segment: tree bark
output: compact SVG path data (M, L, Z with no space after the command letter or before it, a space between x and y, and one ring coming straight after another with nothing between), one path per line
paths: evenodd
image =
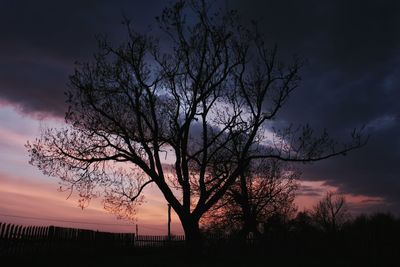
M195 216L191 215L181 216L181 222L184 230L185 236L185 244L187 249L189 253L188 256L192 257L193 256L197 256L201 254L202 253L203 245L202 235L201 234L199 224L199 219L195 218L192 218Z
M258 226L258 224L255 218L249 215L248 215L244 217L242 229L241 228L240 234L242 239L245 240L249 234L249 233L253 233L254 238L255 237L259 237L261 234L257 226Z

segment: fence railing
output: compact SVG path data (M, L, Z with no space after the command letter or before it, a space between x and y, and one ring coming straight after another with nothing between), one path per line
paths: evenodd
M25 226L10 224L0 223L0 256L5 255L15 255L36 254L42 252L57 251L62 251L66 248L70 249L78 247L85 247L85 250L97 248L106 243L109 245L129 246L130 244L133 248L134 238L134 234L118 233L110 233L87 230L83 229L65 228L50 226L46 227L40 226Z
M138 235L137 237L136 235L134 246L137 247L159 247L176 246L180 246L184 244L185 240L185 236L183 235L172 235L171 237L165 236L156 236L142 235Z
M165 235L152 236L148 235L139 235L137 236L133 233L114 233L72 228L66 228L51 226L24 226L4 223L0 223L0 255L10 255L43 252L78 250L87 252L117 249L115 250L129 252L136 248L152 248L175 247L182 247L185 243L185 235L173 235L169 236ZM204 244L211 248L228 247L239 244L241 240L234 236L230 235L208 235L204 236ZM252 238L246 238L245 246L253 246L257 240Z
M72 228L66 228L51 226L24 226L12 224L0 223L0 255L13 255L28 252L35 252L50 249L63 249L84 247L87 249L99 249L122 248L127 249L151 247L170 247L183 246L185 239L184 235L160 236L135 235L134 233L114 233Z

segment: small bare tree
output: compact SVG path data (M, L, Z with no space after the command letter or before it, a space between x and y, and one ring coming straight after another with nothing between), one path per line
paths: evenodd
M215 13L211 5L205 1L181 1L164 10L158 21L160 28L166 35L161 46L158 39L148 34L137 33L127 22L128 33L127 40L118 47L111 45L105 40L100 40L100 49L93 62L79 65L70 79L69 101L70 107L66 115L66 129L46 129L38 140L27 144L32 163L48 175L60 177L67 189L79 191L84 203L92 197L106 191L106 207L110 210L121 214L135 210L134 205L140 198L143 188L154 183L180 218L188 245L195 247L202 243L198 220L219 201L253 160L260 158L307 162L319 160L342 154L363 144L362 136L354 132L350 143L341 146L332 141L326 133L316 137L308 126L296 132L286 130L276 133L273 142L266 133L269 128L267 123L275 118L292 91L298 86L300 65L298 61L285 65L278 59L276 47L269 48L263 41L257 30L247 30L240 24L235 12ZM164 156L173 161L171 165L165 164Z
M335 232L340 229L343 224L349 219L349 215L346 203L346 198L342 195L332 191L328 191L323 199L319 201L317 205L313 208L312 215L314 221L318 227L327 232Z
M260 160L251 163L246 171L239 175L237 182L229 189L225 195L214 207L209 210L204 219L205 228L211 230L217 230L227 232L239 232L240 235L246 237L250 232L256 235L261 235L259 226L268 221L268 219L274 216L290 216L296 209L293 202L298 185L299 172L293 168L289 168L289 165L276 160Z

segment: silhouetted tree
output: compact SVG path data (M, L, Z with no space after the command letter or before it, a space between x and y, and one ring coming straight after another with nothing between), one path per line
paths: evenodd
M280 217L285 216L289 217L295 210L294 202L295 191L298 187L297 180L299 173L297 170L288 167L288 165L276 160L261 160L250 163L246 171L240 174L236 183L230 187L225 195L207 214L204 221L206 228L227 232L239 232L242 236L246 236L251 232L257 236L261 234L260 227L271 218L276 216Z
M61 129L46 129L39 140L27 144L32 163L46 174L59 177L69 189L78 191L84 205L91 197L99 195L100 189L105 189L107 209L120 213L134 211L136 201L140 199L143 188L152 183L157 186L179 217L189 245L194 246L201 244L199 221L203 214L219 201L253 159L264 158L304 162L315 161L342 154L362 145L363 141L359 133L354 132L350 143L338 146L325 132L319 136L314 135L310 127L306 126L295 131L291 128L276 132L273 139L267 134L268 122L274 119L292 91L298 86L300 64L296 60L287 66L278 60L276 47L269 49L256 29L248 30L240 24L235 12L215 13L207 1L179 1L174 5L164 10L158 21L161 31L166 34L161 46L151 32L144 34L135 32L127 22L128 33L127 40L118 47L111 46L106 40L100 40L100 51L96 54L94 62L79 65L70 79L69 101L70 107L66 115L67 128ZM169 165L163 162L164 158L174 161Z
M296 216L291 222L293 229L294 232L301 233L309 233L314 231L315 227L313 220L312 215L309 211L305 210L304 211L298 212Z
M316 206L313 207L312 216L314 221L318 227L327 232L335 232L340 229L343 224L349 219L349 215L345 197L342 195L332 191L328 191L323 199L318 202Z
M372 242L367 239L372 239L374 243L378 243L382 246L385 241L394 241L397 245L400 234L400 221L393 214L387 213L375 213L368 215L362 214L347 223L345 228L346 234L362 242L365 241Z

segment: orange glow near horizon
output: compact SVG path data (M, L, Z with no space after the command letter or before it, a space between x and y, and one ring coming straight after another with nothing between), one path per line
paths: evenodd
M156 187L145 188L145 203L138 208L137 220L133 222L117 220L115 216L105 211L102 204L101 199L93 199L88 207L82 210L78 206L77 197L74 193L67 201L68 192L57 192L59 179L45 176L34 167L28 164L29 159L24 144L29 140L33 140L40 135L40 128L47 127L61 127L65 124L58 118L48 118L44 121L36 118L22 115L15 107L0 103L0 208L0 222L12 223L24 225L52 225L64 227L72 227L115 232L135 232L135 224L139 224L139 234L146 234L163 235L167 233L167 204ZM172 213L171 229L173 234L179 234L183 232L176 214ZM44 220L37 220L31 218L39 218Z
M146 192L146 202L139 209L136 222L130 222L123 220L117 220L115 216L104 210L100 199L93 199L88 207L82 210L78 207L77 196L73 194L67 201L66 198L68 194L57 191L56 183L46 183L35 181L23 181L18 177L10 177L0 173L0 221L2 222L19 224L24 225L53 225L63 227L82 228L102 231L119 232L135 232L135 224L139 224L139 234L145 234L164 235L167 231L167 205L160 195L153 192L155 188L150 188L150 192ZM175 214L173 213L171 226L173 234L182 234L182 230ZM33 218L39 218L43 220L37 220Z
M138 207L137 221L131 222L116 219L114 215L105 211L100 198L91 200L90 206L82 210L78 206L77 197L74 193L67 201L68 192L61 193L57 191L58 186L58 179L45 176L34 167L28 164L28 156L24 144L29 140L33 140L40 135L39 131L43 122L29 117L23 116L12 108L0 105L0 194L0 222L12 223L24 225L50 225L90 229L102 231L121 232L135 232L135 224L139 224L139 234L165 235L167 231L167 203L158 188L154 185L150 186L143 191L145 198L145 203ZM299 211L312 208L324 195L326 191L334 191L339 188L327 185L324 181L300 181L301 186L309 191L299 191L295 201ZM383 198L346 194L348 203L361 206L366 205L384 203ZM173 234L182 234L183 231L176 213L172 212L172 221L171 228ZM46 123L50 127L57 127L62 126L60 120L47 119ZM169 154L166 160L170 160L173 155ZM32 218L39 218L43 220L37 220Z
M310 210L325 196L328 191L340 192L339 188L334 186L329 185L324 181L300 181L300 189L295 199L295 203L298 207L298 211ZM349 194L343 194L350 209L356 207L368 205L381 204L385 201L383 198L363 195ZM312 190L316 194L310 195L304 194L301 189L302 186Z
M145 203L138 208L137 222L129 222L122 220L117 220L115 216L109 213L104 210L100 199L93 199L88 207L82 210L78 207L77 198L73 193L70 199L66 200L67 193L62 193L57 191L55 182L48 183L36 181L27 181L23 180L19 177L10 177L0 173L0 221L10 223L26 225L54 225L62 227L82 228L102 231L119 232L135 232L135 224L139 224L139 234L165 235L167 230L167 204L160 192L155 186L147 189L145 193L146 198ZM321 192L319 197L315 196L299 195L295 201L299 211L311 209L325 194L326 191L335 190L335 187L325 185L323 181L302 181L302 183ZM345 195L349 204L360 204L368 202L373 202L380 203L384 199L358 195ZM175 234L182 234L183 230L175 213L173 213L172 220L172 232ZM22 218L18 216L37 218L41 218L44 220L38 220L27 218ZM12 217L2 216L5 214L17 217Z

